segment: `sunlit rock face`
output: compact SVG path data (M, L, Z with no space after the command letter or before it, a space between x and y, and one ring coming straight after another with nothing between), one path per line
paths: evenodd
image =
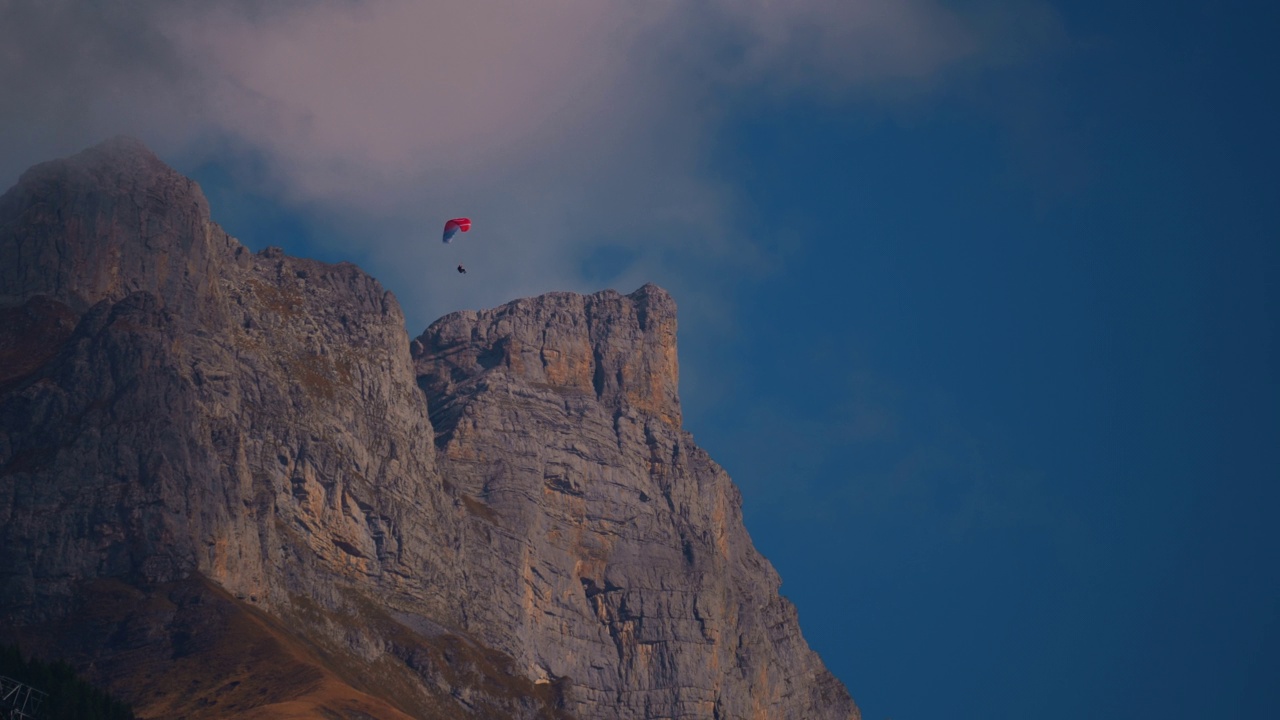
M32 168L0 201L0 638L47 656L66 658L132 702L142 717L697 718L857 718L847 692L806 646L773 568L751 547L732 480L680 428L675 301L653 284L628 295L555 293L489 310L447 315L410 343L396 299L359 268L288 257L276 248L253 254L211 222L201 191L134 141L118 138L74 157Z

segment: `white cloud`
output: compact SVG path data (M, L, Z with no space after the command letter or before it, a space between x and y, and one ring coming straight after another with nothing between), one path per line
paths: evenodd
M324 216L327 226L357 246L369 269L397 292L412 318L551 289L590 290L579 266L591 248L606 242L630 250L632 268L617 280L625 291L649 278L678 286L688 278L680 269L755 257L749 241L733 223L733 191L705 171L705 146L719 119L715 93L727 87L829 93L888 78L923 78L975 49L977 41L961 17L930 0L718 0L714 2L583 0L428 2L397 0L294 2L143 2L127 4L16 0L0 14L0 94L7 108L0 130L16 141L0 155L0 177L13 178L29 163L72 152L118 131L139 136L166 157L190 162L235 148L262 161L261 191ZM473 215L477 229L446 256L434 241L440 220L458 214ZM460 259L476 270L463 285L443 272Z

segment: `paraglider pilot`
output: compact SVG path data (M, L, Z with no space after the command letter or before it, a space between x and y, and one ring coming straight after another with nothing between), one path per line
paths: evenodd
M467 271L463 265L459 264L457 267L457 272L461 274L466 274Z

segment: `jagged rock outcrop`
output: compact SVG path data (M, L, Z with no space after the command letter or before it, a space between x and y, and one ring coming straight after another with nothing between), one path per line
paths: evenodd
M119 138L67 160L34 167L0 202L0 638L69 659L134 702L149 717L688 718L851 718L858 714L847 693L803 642L792 606L778 595L778 576L750 544L733 483L680 427L675 302L655 285L631 293L554 294L442 318L411 344L395 297L357 268L287 257L276 248L253 254L211 222L199 189L134 141Z

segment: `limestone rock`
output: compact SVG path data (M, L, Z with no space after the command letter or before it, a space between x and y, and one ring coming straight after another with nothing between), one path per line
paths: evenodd
M778 595L779 577L750 544L733 481L681 429L674 301L652 284L629 295L552 293L487 311L449 314L410 343L396 298L355 266L298 259L272 248L253 254L211 222L201 191L133 140L116 139L68 159L36 166L0 200L0 638L73 663L135 703L142 717L613 718L857 718L857 708L801 637L793 606Z
M802 640L793 606L778 595L779 577L755 550L742 524L739 493L727 475L681 430L677 384L675 303L665 291L649 284L627 297L610 290L589 296L556 293L518 301L491 311L454 313L435 323L413 344L420 380L432 408L443 473L472 512L461 550L469 555L469 631L516 658L531 677L573 679L572 711L583 718L857 718L853 702ZM494 587L518 588L520 593L494 594Z

